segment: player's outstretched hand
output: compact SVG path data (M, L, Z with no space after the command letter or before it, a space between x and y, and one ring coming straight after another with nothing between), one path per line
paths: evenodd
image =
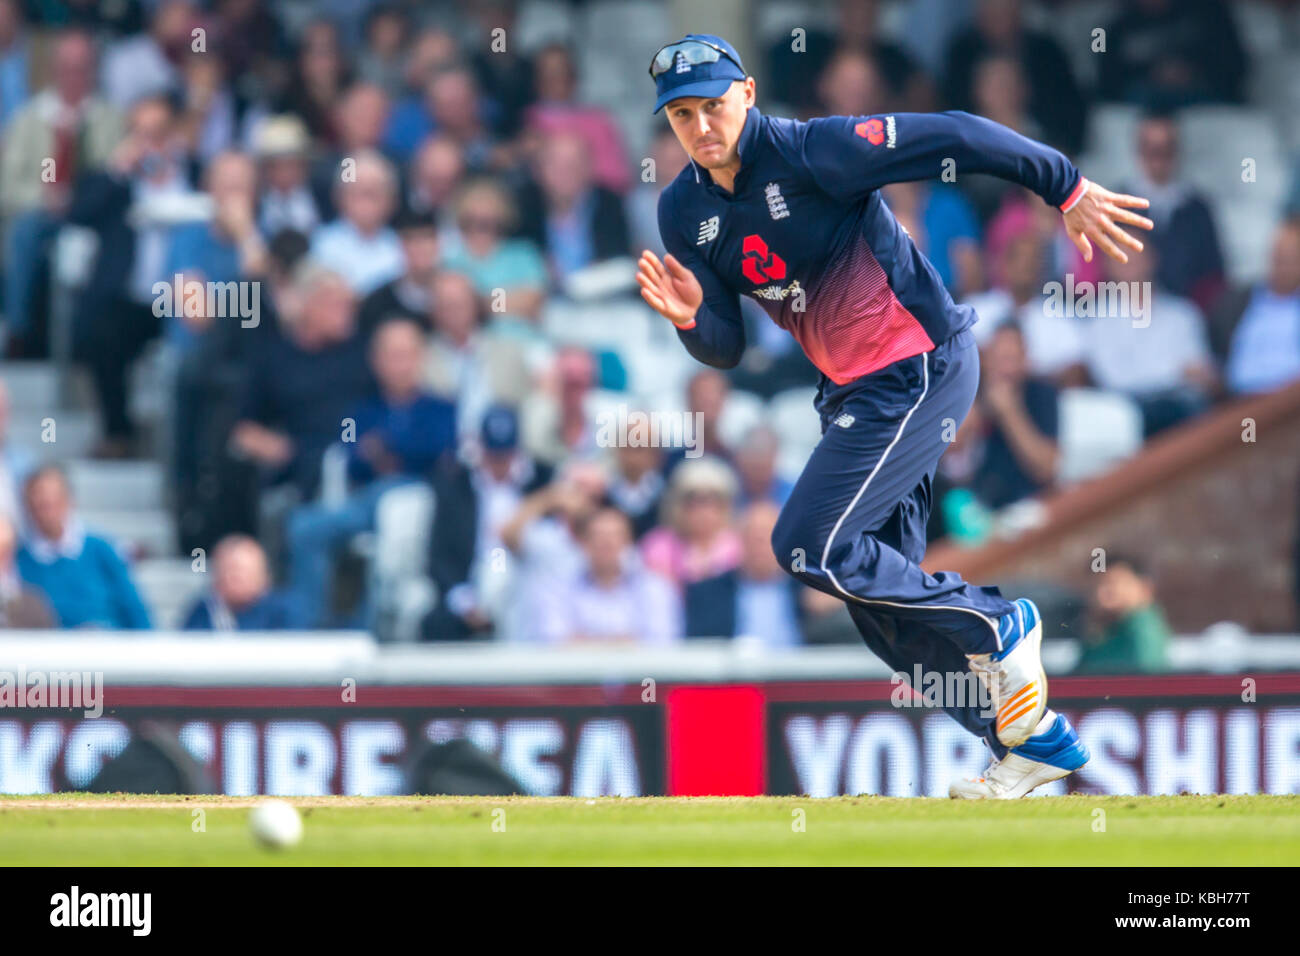
M1085 193L1069 211L1063 214L1068 234L1087 262L1092 262L1094 241L1107 255L1121 262L1128 262L1128 257L1122 246L1137 252L1143 250L1143 244L1120 227L1121 223L1148 230L1154 226L1151 220L1128 210L1148 208L1150 202L1144 198L1112 192L1089 180Z
M651 250L644 250L639 260L637 278L644 300L654 309L678 326L689 326L703 302L703 290L694 275L669 253L662 262Z

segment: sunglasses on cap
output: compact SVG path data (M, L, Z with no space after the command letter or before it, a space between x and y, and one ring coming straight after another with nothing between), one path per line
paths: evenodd
M737 59L721 47L706 41L692 39L677 42L664 46L654 56L649 71L651 77L656 79L675 65L679 55L691 66L717 62L724 57L731 61L743 72L744 67Z

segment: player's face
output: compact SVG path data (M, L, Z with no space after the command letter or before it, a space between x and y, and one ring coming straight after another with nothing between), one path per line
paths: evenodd
M745 121L748 108L755 104L755 83L751 77L745 80L733 82L727 92L717 98L685 97L671 101L665 108L669 121L680 143L695 162L707 169L724 167L735 162L738 156L737 146Z

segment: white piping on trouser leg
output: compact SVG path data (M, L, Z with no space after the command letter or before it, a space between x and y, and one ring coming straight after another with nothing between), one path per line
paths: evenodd
M846 599L866 606L877 605L905 608L916 608L920 607L939 610L953 610L973 614L988 624L993 631L998 650L1003 649L997 621L973 609L960 607L933 605L916 605L863 598L846 591L827 566L830 551L835 538L843 523L856 505L883 464L894 446L900 439L909 420L928 394L929 382L929 353L922 353L923 363L923 388L920 396L904 417L894 437L886 448L875 466L868 475L847 507L833 527L824 547L819 568Z

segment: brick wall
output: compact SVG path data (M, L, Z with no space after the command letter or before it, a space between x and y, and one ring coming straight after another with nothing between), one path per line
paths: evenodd
M1289 633L1299 630L1294 567L1300 497L1300 386L1235 405L1160 437L1135 458L1112 472L1046 499L1047 522L1015 540L962 551L939 542L926 560L927 569L954 569L975 582L987 584L1009 579L1047 579L1088 593L1092 589L1094 548L1137 553L1150 563L1161 601L1176 632L1196 632L1217 621L1234 621L1257 633ZM1255 442L1242 441L1243 418L1255 419Z

